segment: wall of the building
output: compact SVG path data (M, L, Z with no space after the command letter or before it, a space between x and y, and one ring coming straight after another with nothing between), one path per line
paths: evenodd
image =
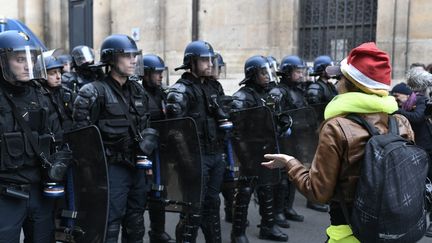
M229 74L242 73L244 61L250 56L257 54L274 56L279 60L285 55L297 53L298 19L299 0L239 0L235 1L225 0L214 1L208 0L198 0L198 38L210 42L216 50L222 54L227 64ZM93 14L94 46L97 51L105 36L114 33L132 34L132 29L139 28L140 37L137 43L144 53L156 53L165 59L171 70L181 64L184 48L192 39L192 0L148 0L144 1L128 0L93 0ZM391 54L393 65L393 74L396 79L402 78L407 67L413 62L422 62L427 64L432 62L429 53L432 53L432 35L429 24L432 20L432 0L378 0L377 35L377 45ZM0 0L0 16L20 19L32 29L45 43L50 48L64 47L68 51L68 0Z
M383 0L378 1L377 45L389 53L391 57L393 65L393 78L399 80L403 79L406 71L410 64L414 62L419 62L427 64L432 63L432 59L430 53L432 53L432 33L430 25L432 22L432 1L428 0L393 0L391 1Z
M222 54L228 66L230 74L242 72L244 61L249 57L256 54L273 55L277 58L296 52L296 47L297 32L293 30L297 24L297 15L295 10L298 4L298 0L240 0L236 1L222 0L216 1L200 0L198 12L198 39L206 40L213 45L214 49ZM164 58L171 70L181 64L185 46L192 40L192 0L169 1L165 0L142 1L124 0L117 0L105 1L99 0L94 3L94 14L95 18L94 25L94 47L99 47L102 40L110 33L121 33L131 35L133 28L139 28L140 38L137 43L144 53L155 53ZM104 16L105 24L95 16ZM127 14L133 9L137 14Z

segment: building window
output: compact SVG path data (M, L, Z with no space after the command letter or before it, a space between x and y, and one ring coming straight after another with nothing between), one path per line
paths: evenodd
M311 61L316 57L320 55L329 55L337 61L342 60L348 53L353 48L364 42L375 41L376 37L377 0L300 0L300 7L299 38L299 55L306 60Z

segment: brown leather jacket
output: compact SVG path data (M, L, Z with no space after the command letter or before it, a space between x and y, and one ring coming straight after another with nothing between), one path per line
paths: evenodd
M366 130L358 124L348 119L341 116L330 119L324 122L321 127L318 146L310 169L306 168L300 162L289 169L288 174L290 178L295 184L301 193L311 200L323 203L337 201L343 195L347 204L353 201L357 182L360 172L360 163L363 156L366 143L370 136ZM388 129L388 115L384 113L374 113L372 114L361 114L367 121L378 129L380 133L387 133ZM397 119L400 135L410 140L414 140L414 134L408 121L403 115L394 115Z

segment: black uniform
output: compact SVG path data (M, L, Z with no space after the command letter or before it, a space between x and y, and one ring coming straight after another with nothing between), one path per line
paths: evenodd
M1 217L0 224L0 242L19 242L21 228L23 228L26 242L54 242L54 199L42 195L42 164L33 151L25 134L13 115L11 107L5 97L7 95L13 100L19 112L28 124L39 145L39 149L48 155L54 152L55 145L53 141L61 141L61 128L57 114L51 105L47 92L38 83L31 81L20 86L11 85L1 79L0 84L0 105L1 109L0 116L1 153L0 168L0 213ZM14 191L29 195L28 199L14 197Z
M165 205L157 201L149 201L148 204L149 209L150 227L149 236L151 242L169 242L173 241L169 235L165 231ZM160 87L154 87L150 86L143 80L143 86L147 94L148 98L148 106L150 115L150 119L153 121L162 120L166 118L165 111L166 98L166 94L164 90Z
M221 238L219 212L220 201L219 196L221 184L222 184L225 165L221 157L222 151L222 144L217 133L217 113L211 102L211 97L215 95L220 96L224 95L221 84L217 81L206 78L202 81L190 72L185 72L181 77L169 90L166 109L168 117L190 117L194 119L196 123L201 147L203 161L204 191L204 200L201 212L195 208L191 214L182 215L176 230L176 239L190 242L195 240L198 228L200 224L207 242L220 242Z
M102 79L104 75L103 74L102 70L100 68L96 68L93 70L85 70L77 69L76 72L67 72L62 75L62 83L74 93L78 93L78 92L82 86L83 87L85 84L90 83L94 81Z
M50 94L50 98L54 107L58 114L63 131L67 132L72 129L72 121L73 103L76 97L76 94L72 92L69 88L62 86L53 88L46 87Z
M306 91L306 95L307 101L309 104L326 104L332 100L338 93L335 87L332 83L323 81L320 77L316 82L310 84L307 89Z
M232 236L233 241L245 242L247 239L241 238L245 236L245 231L247 224L247 215L249 202L256 183L250 178L242 177L242 171L240 166L240 178L237 190L234 196L233 223ZM287 240L287 235L283 233L275 223L273 211L273 186L269 185L259 185L257 189L259 204L259 210L261 217L261 225L260 236L267 239L279 239L283 241ZM268 89L251 82L247 82L246 85L239 89L233 96L234 100L232 106L234 110L263 106L266 106L265 101L269 98Z
M270 90L269 94L275 99L276 103L277 110L281 112L295 109L304 108L308 106L308 104L304 96L304 92L300 85L294 82L290 82L286 80L282 79L282 82L276 87ZM293 209L293 204L295 196L295 185L288 180L286 172L282 169L282 178L280 183L276 186L274 195L275 203L274 207L276 215L284 214L284 210L287 218L297 221L303 221L303 216L297 214Z
M131 130L131 126L121 106L119 93L121 93L128 107L129 114L138 131L141 131L147 127L148 113L148 101L143 88L140 84L129 80L122 86L109 75L104 80L93 82L83 86L79 92L74 104L74 111L73 115L75 127L80 127L95 124L100 130L105 149L106 158L109 164L108 168L110 191L108 225L106 242L117 242L120 225L123 225L122 237L130 242L142 242L144 234L144 224L143 215L145 208L147 188L145 171L135 168L135 159L138 152L135 136Z

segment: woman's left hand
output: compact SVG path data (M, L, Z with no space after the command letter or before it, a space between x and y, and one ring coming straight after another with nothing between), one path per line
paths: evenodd
M283 168L288 168L288 169L294 165L290 163L294 158L294 157L284 154L268 154L264 155L264 158L271 160L267 162L263 162L260 164L270 169Z

